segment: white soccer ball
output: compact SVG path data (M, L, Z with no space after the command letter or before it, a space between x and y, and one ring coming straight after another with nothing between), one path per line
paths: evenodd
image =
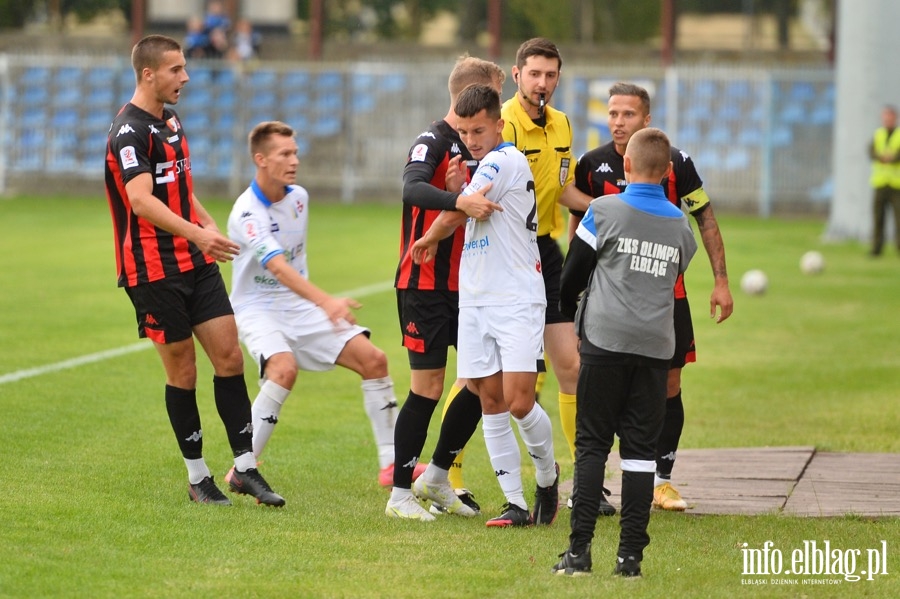
M803 254L800 261L800 269L805 274L811 275L821 273L825 267L825 261L823 256L819 251L812 250Z
M747 271L742 277L740 284L742 290L749 295L761 295L766 291L768 284L768 280L766 275L762 270L756 269Z

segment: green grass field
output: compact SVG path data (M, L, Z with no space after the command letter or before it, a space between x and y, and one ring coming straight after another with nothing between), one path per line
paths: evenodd
M376 484L377 462L356 376L345 371L301 375L260 469L288 502L284 510L266 509L241 496L230 509L196 505L187 500L185 471L163 407L163 369L150 347L61 369L40 368L137 343L133 311L124 292L115 286L112 232L104 197L88 199L24 198L0 201L4 227L0 242L0 402L8 439L0 500L0 597L573 597L626 595L637 597L900 597L900 522L896 519L705 516L653 513L642 581L626 581L610 577L618 534L617 519L599 521L593 551L595 576L577 579L554 578L548 571L568 542L569 514L564 508L553 527L524 530L488 530L480 520L445 518L429 524L391 520L382 514L389 493ZM707 317L711 273L702 249L688 273L699 360L684 371L684 394L687 416L682 448L812 445L831 451L900 453L899 260L893 253L871 261L860 244L822 245L823 222L811 220L766 220L720 216L735 299L735 316L718 326ZM398 245L399 205L312 204L309 264L314 282L334 293L361 289L359 320L373 329L373 341L388 352L399 400L406 396L409 370L399 341L392 281ZM810 539L848 550L888 546L887 577L828 586L743 586L741 546L761 547L768 539L787 551ZM220 482L232 460L212 399L211 368L201 359L198 394L205 425L205 457ZM503 502L478 431L467 453L466 479L487 514L494 514ZM768 293L749 298L739 290L740 274L761 267L770 276ZM826 272L816 277L801 275L797 261L807 249L820 249L827 260ZM552 400L543 402L556 426L557 454L566 479L573 473ZM224 228L229 203L208 201L206 205ZM437 436L436 416L425 449L429 456ZM555 384L549 376L544 397L555 397ZM257 386L250 367L247 378L252 397ZM534 484L526 463L525 485Z

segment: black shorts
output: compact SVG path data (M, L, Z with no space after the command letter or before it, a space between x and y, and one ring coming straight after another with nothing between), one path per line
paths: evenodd
M696 361L696 352L694 334L692 323L692 319L688 300L685 296L684 298L675 298L674 309L674 322L676 343L675 352L670 364L670 368L682 368L688 363Z
M429 370L447 367L448 347L457 347L459 293L454 291L436 290L397 289L397 306L403 346L407 348L409 362L411 370Z
M547 303L545 321L545 325L567 322L574 322L574 319L570 319L561 314L559 310L560 290L560 282L563 264L563 255L558 243L548 235L537 236L537 241L541 262L541 271L543 276Z
M149 338L155 342L164 344L177 342L192 337L194 326L218 317L234 314L225 285L217 264L213 263L158 281L124 288L136 309L139 338Z

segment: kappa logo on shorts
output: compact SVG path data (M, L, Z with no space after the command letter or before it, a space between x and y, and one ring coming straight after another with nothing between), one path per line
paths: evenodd
M406 327L405 329L409 334L414 335L418 335L420 334L414 322L409 322Z
M146 326L159 326L159 323L160 324L152 314L149 313L145 315L144 322Z

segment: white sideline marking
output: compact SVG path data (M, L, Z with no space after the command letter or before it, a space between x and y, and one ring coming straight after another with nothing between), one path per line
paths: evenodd
M152 348L152 343L148 340L142 340L141 342L113 349L97 352L51 364L13 372L0 376L0 385L80 366ZM393 280L392 280L361 287L338 293L337 296L358 298L376 294L393 288Z

